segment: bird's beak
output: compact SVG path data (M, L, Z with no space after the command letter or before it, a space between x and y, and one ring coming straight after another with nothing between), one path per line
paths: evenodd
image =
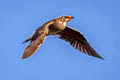
M71 16L72 19L76 18L72 16Z
M72 16L68 18L69 20L74 19L74 17Z

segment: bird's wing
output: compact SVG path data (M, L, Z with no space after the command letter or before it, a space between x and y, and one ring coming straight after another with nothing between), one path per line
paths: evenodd
M31 40L31 42L25 49L23 53L23 54L22 58L25 59L23 58L27 58L36 52L39 48L45 39L45 38L48 34L49 28L50 25L54 23L53 21L50 21L46 23L42 26L40 27L36 30L36 32L32 35L33 36L24 41L26 42L30 40Z
M39 33L36 33L33 37L32 41L31 42L25 49L22 57L23 59L26 58L27 58L33 54L38 50L40 46L43 42L45 40L46 34L45 32L41 31L40 35Z
M66 27L62 32L58 33L59 37L64 40L68 42L74 47L82 52L91 56L93 56L98 58L105 59L103 58L93 49L85 38L79 31Z

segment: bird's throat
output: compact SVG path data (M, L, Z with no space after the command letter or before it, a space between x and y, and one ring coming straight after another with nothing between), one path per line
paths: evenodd
M65 21L62 23L64 25L62 26L66 26L67 23Z

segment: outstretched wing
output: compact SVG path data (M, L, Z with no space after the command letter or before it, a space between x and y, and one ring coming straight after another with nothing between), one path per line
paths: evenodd
M105 59L103 58L92 48L88 42L81 33L73 29L66 27L62 32L58 33L59 37L64 40L68 42L74 47L82 52L91 56L93 56L98 58Z
M22 59L27 58L35 53L39 48L41 44L42 44L45 39L46 35L45 31L41 30L40 31L35 33L32 38L31 43L25 48L22 58L24 58Z
M31 37L24 41L24 42L31 41L31 42L25 49L23 53L23 54L22 58L25 59L23 58L27 58L35 53L39 48L45 39L45 38L48 34L49 28L50 25L54 23L53 20L51 21L49 21L42 26L37 29L36 31Z

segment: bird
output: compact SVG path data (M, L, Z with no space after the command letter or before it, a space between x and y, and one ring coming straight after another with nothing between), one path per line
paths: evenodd
M30 42L30 43L25 49L22 56L22 59L26 59L27 58L34 54L40 47L44 41L46 37L50 35L57 36L58 36L58 38L67 42L72 46L81 52L90 56L96 57L97 58L105 60L104 59L104 58L99 55L92 47L88 42L86 38L77 30L74 29L67 26L66 24L73 19L75 18L72 16L61 16L54 19L50 20L49 21L45 23L37 29L35 31L30 37L23 42L24 43L28 42L29 40Z

